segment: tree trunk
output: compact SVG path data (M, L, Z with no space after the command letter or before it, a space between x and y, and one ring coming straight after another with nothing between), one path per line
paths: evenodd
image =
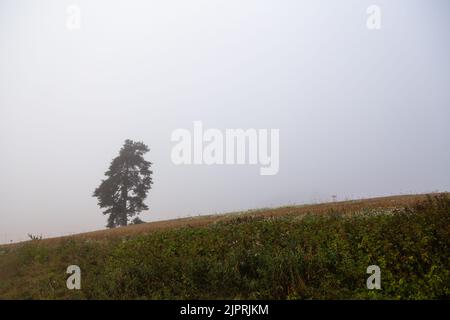
M122 202L122 212L121 216L120 221L121 226L127 226L127 212L128 192L128 166L126 162L125 164L126 166L125 171L125 175L121 192Z

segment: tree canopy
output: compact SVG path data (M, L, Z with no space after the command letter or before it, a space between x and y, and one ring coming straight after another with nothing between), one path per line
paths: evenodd
M128 219L149 208L144 202L152 184L152 172L150 169L152 163L144 159L144 154L149 151L149 147L142 142L137 142L127 139L120 151L118 156L112 160L108 170L104 174L108 177L102 181L98 188L94 192L93 196L98 198L98 204L101 208L105 208L102 214L109 215L108 219L107 228L113 228L119 226L126 226L128 223Z

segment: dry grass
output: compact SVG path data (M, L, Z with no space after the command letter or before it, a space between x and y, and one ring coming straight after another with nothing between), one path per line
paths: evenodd
M354 200L295 206L289 206L230 213L177 219L151 222L137 225L133 225L112 229L101 230L68 236L43 239L41 243L52 244L56 244L67 238L101 240L105 240L118 237L127 237L150 233L155 231L187 227L200 227L240 217L252 216L253 217L276 217L288 215L300 216L308 213L317 214L324 214L333 210L346 214L350 214L367 209L374 209L378 208L382 209L409 206L421 200L425 199L426 195L405 195L382 197L358 200ZM14 247L25 242L2 245L5 247Z

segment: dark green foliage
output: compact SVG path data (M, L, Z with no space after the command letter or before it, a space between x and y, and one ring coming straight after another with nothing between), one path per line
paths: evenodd
M128 222L128 218L133 216L148 208L144 201L148 192L151 188L152 181L151 162L145 160L143 155L150 150L143 142L134 142L131 140L126 140L124 145L120 151L119 156L112 160L109 170L105 174L108 178L102 181L100 185L95 191L93 196L98 198L98 205L102 208L106 208L104 214L109 215L108 220L107 227L112 228L118 226L126 226Z
M142 224L146 222L142 220L138 217L137 217L133 219L131 223L131 224L135 225L140 224Z
M327 215L288 216L277 218L239 218L201 228L188 228L158 232L133 238L102 242L71 240L52 248L43 247L42 242L32 242L14 252L4 253L8 257L20 257L15 275L0 279L0 297L148 299L406 299L448 299L450 294L450 201L446 196L439 196L411 208L392 210L371 210L348 217L335 212ZM82 290L77 292L65 290L65 268L70 264L78 264L83 271ZM381 290L366 289L367 267L373 264L381 266ZM0 255L0 271L4 266Z

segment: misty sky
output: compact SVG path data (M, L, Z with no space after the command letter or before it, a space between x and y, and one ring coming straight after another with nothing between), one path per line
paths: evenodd
M134 0L0 0L0 243L27 239L27 233L55 236L104 228L106 221L92 194L126 138L144 141L151 149L146 158L153 162L154 184L147 201L150 210L140 215L146 221L281 205L328 201L334 193L339 199L450 190L450 1L399 1L195 0L140 1ZM174 165L171 160L171 133L178 128L192 129L195 120L200 120L206 128L275 128L280 129L280 171L274 176L259 176L259 166L249 165ZM381 30L368 30L366 8L373 3L381 7ZM66 27L67 7L75 3L81 10L81 29L72 31Z

